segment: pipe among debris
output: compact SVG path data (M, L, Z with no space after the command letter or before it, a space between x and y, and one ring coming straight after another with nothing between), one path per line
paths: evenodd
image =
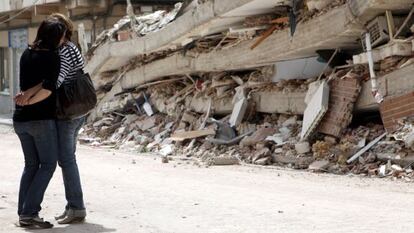
M372 51L371 36L369 32L368 31L365 35L365 40L366 44L367 52L366 51L368 62L370 75L372 88L372 92L377 103L381 103L382 101L382 96L379 92L378 83L376 75L374 69L374 64Z

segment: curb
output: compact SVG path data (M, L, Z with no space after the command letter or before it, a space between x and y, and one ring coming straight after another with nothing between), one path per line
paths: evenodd
M13 122L12 119L0 119L0 125L2 125L13 126Z

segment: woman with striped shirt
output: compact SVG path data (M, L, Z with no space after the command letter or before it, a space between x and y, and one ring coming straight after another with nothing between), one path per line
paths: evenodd
M62 170L65 189L65 194L67 202L64 213L56 218L59 224L66 224L83 221L86 216L86 211L84 203L80 177L75 155L77 138L79 131L85 121L85 116L76 119L66 120L57 120L57 124L59 145L59 152L58 163ZM71 38L73 31L73 24L68 18L61 14L56 13L49 16L57 19L66 25L67 29L65 36L65 42L59 51L61 67L57 82L57 88L70 82L71 79L75 77L78 71L82 71L84 67L84 60L77 46L71 42Z
M68 224L78 222L82 222L86 216L86 211L84 203L80 177L75 155L77 138L80 129L85 121L85 115L79 118L68 120L56 120L56 125L58 133L58 146L59 148L58 163L62 170L65 189L65 194L67 202L64 213L56 218L59 224ZM71 42L71 37L73 33L73 24L68 18L59 13L55 13L49 16L49 19L56 19L66 26L66 30L63 45L59 48L60 68L58 79L56 83L57 90L63 85L69 83L71 79L75 77L76 73L83 70L84 66L84 61L80 52L76 45ZM18 105L29 105L31 97L35 95L43 86L40 84L18 95L15 100Z

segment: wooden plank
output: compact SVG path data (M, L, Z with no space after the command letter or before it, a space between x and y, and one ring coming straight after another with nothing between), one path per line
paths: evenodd
M262 43L263 41L271 35L272 35L273 32L280 27L278 24L275 24L273 25L260 36L260 37L251 47L252 50Z
M170 139L174 141L183 141L187 139L192 139L205 136L214 135L215 135L215 129L206 129L202 130L188 131L181 132L177 132L172 135Z

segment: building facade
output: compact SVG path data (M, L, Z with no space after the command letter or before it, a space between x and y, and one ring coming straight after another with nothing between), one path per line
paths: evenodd
M84 27L87 42L90 46L98 34L107 28L111 28L116 22L126 14L126 0L2 0L0 3L0 114L11 114L14 108L13 97L19 90L19 63L20 57L25 48L34 40L40 22L52 13L58 12L68 16L72 19L75 25L75 30L82 23ZM161 9L170 8L176 1L167 0L163 1L143 0L131 0L136 14L141 14L150 13L156 10ZM74 36L75 42L77 41L77 34L75 31Z

